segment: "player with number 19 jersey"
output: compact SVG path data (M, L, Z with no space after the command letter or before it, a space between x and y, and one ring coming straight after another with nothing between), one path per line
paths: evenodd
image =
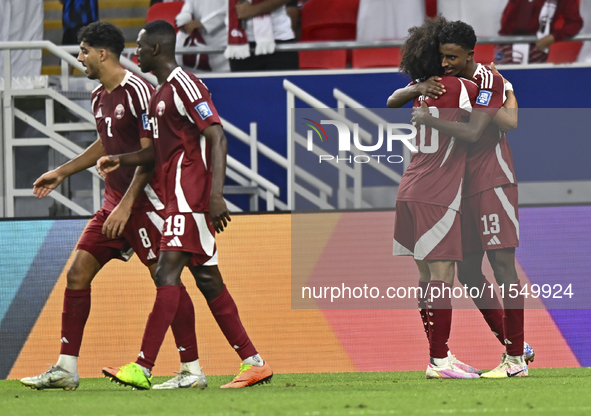
M208 90L203 82L192 74L177 67L172 72L165 83L159 87L150 101L149 110L152 137L156 153L157 168L163 179L166 218L161 246L161 250L184 251L196 254L191 261L191 265L216 265L215 232L208 215L212 180L211 149L202 133L207 127L221 122Z
M459 215L467 152L466 144L429 127L421 126L417 136L418 153L414 153L401 181L397 196L394 238L394 255L413 255L416 260L462 260L461 237ZM447 92L438 99L426 98L425 102L430 108L431 115L450 121L465 122L469 120L469 115L478 93L478 87L471 81L445 75L440 82L445 86ZM418 97L413 103L413 107L419 107L424 97Z

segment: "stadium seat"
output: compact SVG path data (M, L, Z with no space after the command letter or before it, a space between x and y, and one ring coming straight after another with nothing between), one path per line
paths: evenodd
M582 42L570 41L572 42L557 42L550 46L547 62L554 63L569 63L577 61L578 55L580 50L582 46Z
M179 31L175 23L175 18L180 12L184 4L184 1L172 1L174 2L160 3L156 3L149 8L146 17L146 22L151 22L157 20L164 20L171 24L175 29L175 31Z
M394 67L399 66L401 58L400 53L400 47L394 47L392 48L382 48L360 49L356 49L352 51L352 68Z
M343 41L356 39L357 11L358 13L359 0L309 0L302 6L301 17L301 42L322 41ZM345 68L351 53L345 50L328 50L324 51L299 51L300 69L338 69Z
M495 61L495 44L476 44L474 50L474 60L478 63L484 64L485 65L489 65L490 63Z
M307 51L299 51L299 65L300 69L342 69L346 68L347 58L347 51L343 49L338 50Z
M302 6L301 17L301 41L356 40L356 33L357 15L359 4L359 0L309 0Z

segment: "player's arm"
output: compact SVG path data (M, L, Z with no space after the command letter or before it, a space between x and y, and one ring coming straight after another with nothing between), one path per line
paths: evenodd
M152 140L148 138L143 139L148 141L148 145L140 150L139 151L116 155L112 155L101 157L97 162L97 168L100 174L103 176L117 169L121 166L153 166L155 163L155 154Z
M506 99L499 111L492 120L503 130L507 131L516 129L518 122L518 106L515 94L511 83L503 77L497 69L493 62L490 63L491 69L502 77L504 83L506 95Z
M429 113L427 104L422 102L421 107L413 109L413 113L412 122L418 125L425 125L434 128L447 135L452 136L460 140L472 143L477 142L486 127L492 119L491 115L485 112L476 110L471 113L469 122L465 123L454 122L433 117Z
M434 76L422 82L414 84L411 84L403 88L398 89L387 99L387 106L390 108L399 108L418 97L422 95L435 99L437 99L446 92L444 85L438 82L442 79L440 77Z
M507 97L503 105L492 120L498 125L501 130L507 131L516 129L518 124L518 106L515 94L511 89L506 92Z
M111 239L121 235L131 214L133 206L138 197L152 178L154 170L154 164L142 165L137 167L132 180L125 194L117 206L116 206L103 224L102 233ZM142 148L150 147L152 142L150 138L142 138L140 141Z
M216 123L209 126L202 133L205 137L211 149L212 179L209 212L210 217L215 229L218 233L224 231L228 221L231 221L230 215L223 196L223 188L225 180L227 149L227 139L221 125Z
M33 193L38 198L42 198L46 196L62 182L66 178L76 173L93 166L101 156L106 154L100 138L99 138L85 150L81 154L57 168L46 173L39 177L34 183Z
M252 4L247 1L240 2L236 4L237 18L241 20L244 19L248 19L265 14L271 13L273 11L288 3L290 0L264 0L256 4Z

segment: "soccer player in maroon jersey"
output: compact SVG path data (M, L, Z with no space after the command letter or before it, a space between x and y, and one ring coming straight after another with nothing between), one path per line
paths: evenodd
M413 255L418 267L420 292L419 309L429 343L430 359L426 373L426 378L479 378L479 371L457 360L447 348L452 318L451 290L455 273L455 262L462 260L460 209L467 151L467 143L421 125L416 142L419 152L413 154L411 161L402 178L397 195L394 230L393 255ZM414 108L425 104L437 117L454 122L467 121L478 92L477 86L472 82L461 78L446 76L437 79L447 92L438 99L426 97L419 82L442 73L436 53L439 47L437 34L447 22L443 17L432 20L428 19L422 26L412 28L404 45L401 69L415 80L408 88L419 93L413 101ZM408 90L402 89L395 92L388 100L389 107L397 107L397 103L404 102Z
M165 192L166 217L156 275L157 295L153 310L147 323L138 360L119 368L104 367L103 373L128 385L142 388L151 377L151 370L167 330L178 308L180 276L184 266L188 266L226 337L243 361L240 372L235 379L221 388L240 388L269 381L273 374L269 364L261 359L241 323L236 306L223 282L218 266L215 233L223 231L231 219L222 194L226 165L227 141L209 92L201 80L177 66L175 59L175 30L165 21L154 21L146 25L139 33L137 53L140 66L143 72L152 71L157 77L160 85L150 101L148 110L158 172L162 175ZM100 170L107 173L120 166L133 166L152 162L155 156L151 146L139 152L101 158L98 164Z
M23 378L21 382L26 386L37 389L56 388L75 390L79 384L77 360L91 303L91 282L103 266L112 259L127 260L135 252L155 277L163 219L159 213L164 207L150 183L157 189L157 182L152 177L153 166L136 168L122 168L105 179L105 202L86 228L78 244L72 265L68 270L62 317L61 350L57 364L39 376ZM96 121L99 138L80 155L56 169L46 173L34 182L34 193L39 198L45 197L68 176L93 166L101 156L112 153L137 151L149 145L147 110L153 87L141 78L122 68L118 60L124 47L124 37L119 29L108 23L96 22L85 27L79 32L80 48L78 59L86 68L85 72L90 79L97 79L102 84L92 92L92 108ZM185 287L181 287L180 304L173 326L173 332L182 363L182 370L190 374L195 384L202 388L207 384L198 362L193 303Z
M529 375L527 365L534 357L533 350L524 341L524 299L515 266L515 249L519 242L519 229L517 207L517 187L511 152L504 132L499 126L509 129L517 126L517 103L510 83L506 83L499 74L473 60L473 51L476 41L473 28L460 20L446 24L439 35L441 63L445 74L471 79L477 84L480 90L475 107L468 123L452 123L430 116L424 111L417 112L414 117L415 123L429 126L459 139L470 141L474 143L469 149L466 165L466 181L462 202L462 241L464 249L464 259L458 266L458 280L470 288L475 287L482 289L490 284L480 269L485 251L492 266L497 283L511 289L516 296L507 296L503 299L504 309L496 296L473 298L491 329L506 349L500 365L490 372L481 376L487 378L500 378ZM514 110L505 113L498 111L504 105ZM495 119L498 113L504 122ZM496 123L491 123L494 116ZM505 98L511 101L508 105Z

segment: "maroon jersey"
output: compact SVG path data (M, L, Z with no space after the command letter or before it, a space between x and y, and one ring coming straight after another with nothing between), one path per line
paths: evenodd
M447 207L460 211L460 205L467 150L466 144L427 126L420 126L417 136L417 145L419 152L412 155L412 159L401 180L397 196L398 201L419 202ZM440 82L445 86L446 93L437 99L428 98L424 101L429 105L431 115L449 121L467 121L478 92L477 86L471 81L464 79L445 75ZM419 107L421 100L416 98L412 106Z
M154 90L152 86L144 80L128 71L122 82L110 93L101 85L93 91L91 104L96 121L97 129L106 153L110 155L134 152L141 149L140 138L149 137L149 127L147 115L148 102ZM108 174L105 180L105 200L102 208L111 212L119 203L132 181L136 167L122 167ZM162 209L163 205L154 190L158 189L156 176L135 201L132 211L134 213L147 210Z
M210 198L212 173L211 162L211 150L201 132L213 124L221 124L217 111L212 103L210 94L203 82L192 74L177 67L172 72L165 83L160 86L151 99L149 106L149 114L158 167L162 177L167 216L175 212L208 212Z
M466 163L466 179L464 189L464 196L470 196L485 190L511 183L516 184L512 155L506 136L492 120L484 130L481 136L477 142L469 146L468 155ZM493 72L489 67L479 64L477 69L472 79L480 89L478 97L474 106L474 111L483 111L494 117L505 101L504 81L500 75Z

